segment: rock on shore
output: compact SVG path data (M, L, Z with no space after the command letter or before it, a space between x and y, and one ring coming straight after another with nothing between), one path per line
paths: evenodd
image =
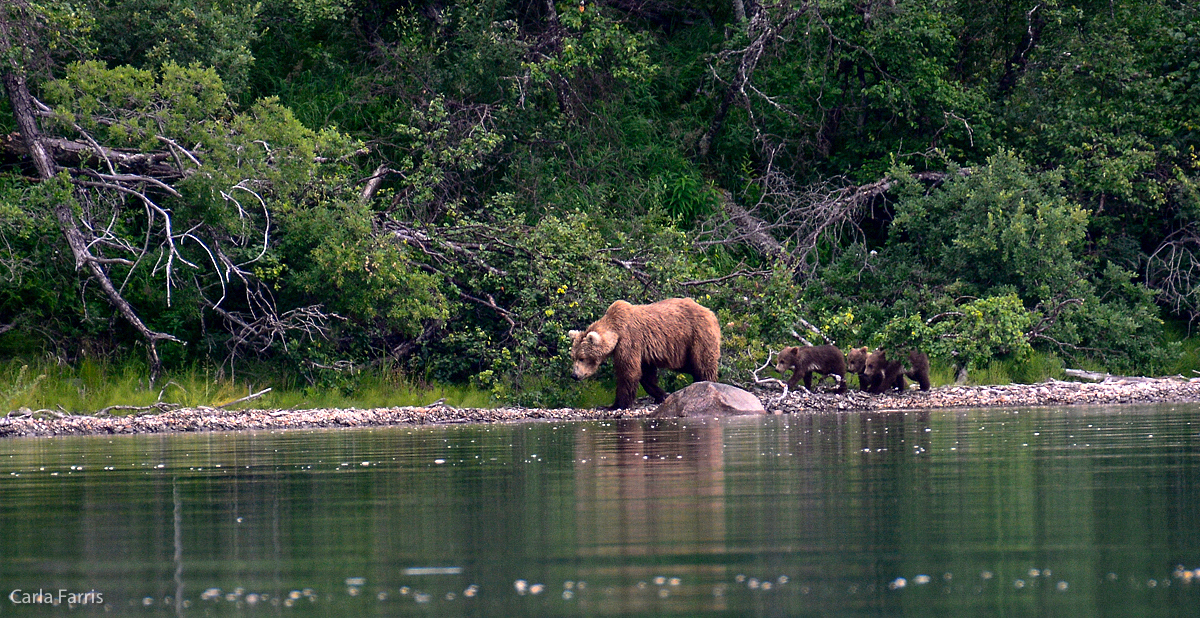
M630 410L495 408L455 408L443 405L377 409L225 410L203 407L179 409L156 413L121 416L68 415L53 411L16 412L0 418L0 437L126 434L303 428L334 428L405 425L509 422L531 420L586 420L639 418L651 415L656 407L646 399ZM974 386L944 386L925 392L915 390L893 395L873 395L854 391L844 395L760 389L750 389L761 400L768 413L820 413L1001 406L1011 407L1200 402L1200 379L1164 378L1116 378L1097 383L1051 381L1029 385Z

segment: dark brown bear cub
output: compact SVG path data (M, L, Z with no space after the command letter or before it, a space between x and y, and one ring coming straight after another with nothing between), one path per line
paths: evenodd
M870 383L870 392L880 394L893 388L902 392L908 387L905 380L906 376L917 381L922 391L928 391L930 387L929 369L930 365L927 355L918 351L910 351L908 357L910 368L906 369L900 360L888 361L885 350L877 349L874 353L870 354L866 361L864 371Z
M846 355L846 361L847 371L857 374L861 391L867 391L871 390L873 381L865 372L866 361L870 353L867 346L856 348L852 348Z
M812 373L820 373L824 376L837 375L839 383L837 393L845 393L847 388L845 381L846 367L845 359L840 349L831 345L818 346L789 347L780 352L775 370L782 374L791 369L793 373L788 381L788 388L795 388L803 374L805 388L812 392Z
M634 403L639 382L656 403L661 403L668 394L657 384L658 369L669 369L688 373L697 381L717 381L720 352L720 327L715 314L689 298L673 298L646 305L634 305L621 300L615 301L601 318L582 331L569 331L572 342L571 356L573 364L572 378L581 380L593 375L604 360L612 357L617 384L615 400L611 409L625 409Z

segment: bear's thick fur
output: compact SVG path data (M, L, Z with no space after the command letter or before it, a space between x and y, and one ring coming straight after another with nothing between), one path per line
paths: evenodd
M906 389L907 385L905 380L906 376L917 381L922 391L928 391L930 387L930 381L929 374L930 366L927 354L914 350L909 352L908 357L910 367L906 369L901 361L897 360L891 361L887 360L885 350L878 349L869 355L866 361L864 371L870 384L870 392L878 394L894 388L902 392Z
M581 380L593 375L604 360L612 356L617 383L615 400L611 409L625 409L634 403L639 382L656 403L661 403L668 394L657 384L658 369L669 369L688 373L697 381L717 381L721 336L719 323L714 313L689 298L672 298L646 305L634 305L622 300L615 301L601 318L582 331L569 331L572 342L571 356L573 363L572 378Z
M838 393L846 393L847 386L845 381L846 367L845 358L841 350L832 345L789 347L780 352L775 369L782 375L790 368L793 372L788 382L789 388L795 388L802 374L806 390L812 391L812 376L814 372L820 373L824 376L834 375L838 376Z
M870 391L872 386L872 381L867 375L865 371L866 361L870 353L866 345L858 348L852 348L846 355L846 363L847 371L858 375L860 391Z

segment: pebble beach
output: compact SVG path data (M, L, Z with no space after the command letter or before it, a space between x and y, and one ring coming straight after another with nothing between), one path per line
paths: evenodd
M0 418L0 438L258 430L370 427L376 426L511 422L549 420L595 420L640 418L649 415L657 407L648 399L640 400L629 410L580 409L574 408L548 409L504 407L494 408L457 408L439 403L421 407L361 409L254 409L228 410L204 407L170 409L168 405L152 411L123 415L76 415L47 410L19 410ZM994 407L1022 407L1175 403L1200 403L1200 379L1174 378L1109 378L1099 382L1050 381L1029 385L969 386L941 386L925 392L913 389L903 393L876 395L855 391L844 394L798 391L783 392L781 388L750 387L770 414L820 414L847 412Z

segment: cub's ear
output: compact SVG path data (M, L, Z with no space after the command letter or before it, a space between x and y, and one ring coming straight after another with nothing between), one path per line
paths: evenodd
M590 343L596 345L600 344L602 339L600 333L592 331L588 333L587 337Z
M582 331L576 330L571 330L567 333L569 337L574 343L582 333Z

